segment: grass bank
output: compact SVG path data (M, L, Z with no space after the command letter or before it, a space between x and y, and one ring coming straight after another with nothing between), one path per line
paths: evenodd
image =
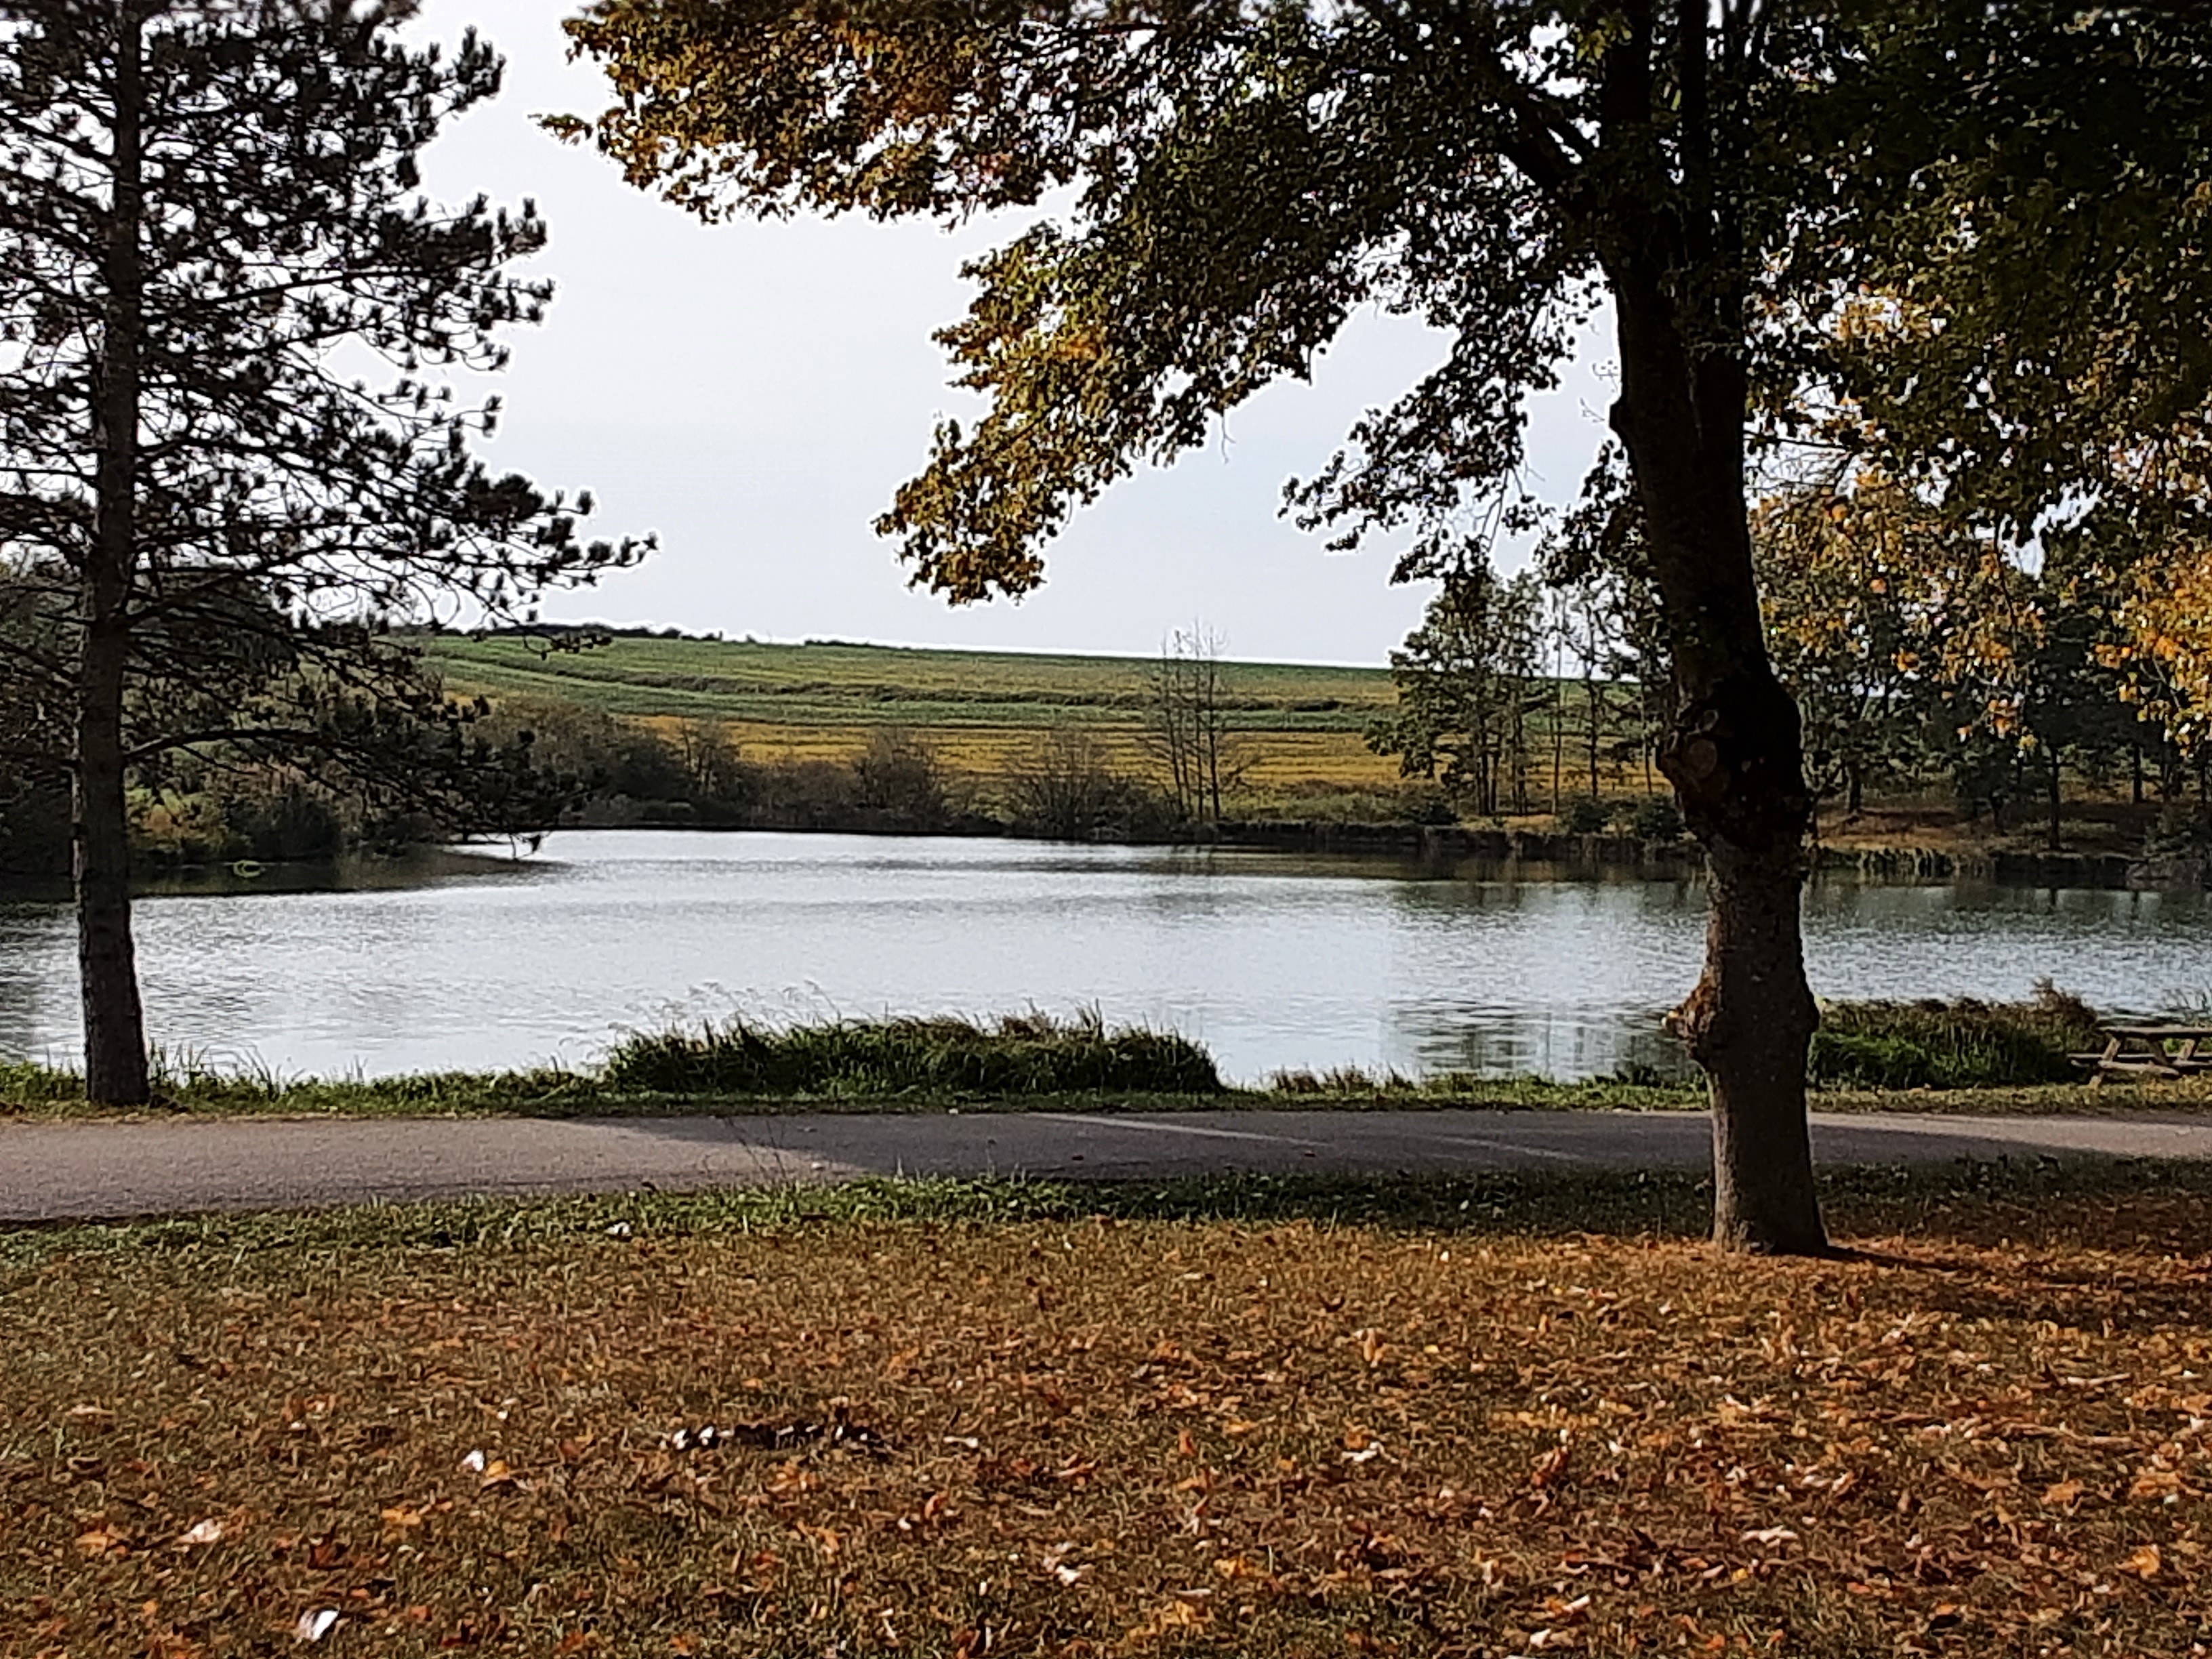
M2212 1173L2140 1167L1855 1176L1828 1188L1832 1217L1861 1255L1818 1264L1718 1261L1693 1241L1707 1198L1688 1178L1055 1188L966 1184L361 1212L0 1234L0 1478L10 1492L10 1548L0 1556L0 1650L78 1653L289 1650L303 1628L335 1652L963 1656L1771 1653L1845 1659L1875 1652L2184 1653L2202 1638L2211 1262L2200 1227Z
M1094 1013L1064 1018L1032 1013L984 1021L946 1018L855 1020L785 1026L738 1019L625 1036L596 1066L345 1079L290 1078L266 1070L211 1067L174 1055L158 1059L155 1109L212 1115L385 1116L769 1115L794 1111L1142 1110L1258 1108L1370 1109L1686 1109L1704 1105L1702 1085L1648 1073L1570 1083L1451 1073L1423 1078L1354 1068L1277 1071L1255 1088L1225 1085L1205 1048L1175 1033L1108 1025ZM2197 1110L2212 1104L2212 1078L2086 1087L2066 1054L2097 1043L2096 1016L2077 1000L2048 990L2031 1003L1871 1003L1828 1006L1811 1054L1816 1109L1996 1115L2110 1114L2150 1109ZM32 1064L0 1062L0 1117L63 1118L109 1115L87 1104L76 1074Z

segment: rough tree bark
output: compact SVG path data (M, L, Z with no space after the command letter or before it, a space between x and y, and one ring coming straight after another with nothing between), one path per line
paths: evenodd
M106 1104L140 1104L150 1097L148 1060L131 930L123 697L130 646L130 600L135 548L143 316L140 238L143 216L143 28L136 5L125 5L119 18L114 85L112 194L104 255L105 316L92 398L92 438L96 463L94 520L83 570L84 628L78 681L73 798L73 857L88 1099Z
M1686 339L1671 287L1652 268L1630 268L1614 283L1623 379L1610 418L1629 455L1671 636L1676 708L1658 758L1708 859L1712 889L1704 975L1672 1022L1709 1081L1714 1133L1714 1240L1724 1249L1775 1254L1818 1254L1828 1248L1813 1176L1806 1109L1807 1051L1819 1018L1803 970L1800 902L1812 801L1804 777L1800 717L1767 656L1753 577L1745 500L1744 428L1747 387L1734 354Z

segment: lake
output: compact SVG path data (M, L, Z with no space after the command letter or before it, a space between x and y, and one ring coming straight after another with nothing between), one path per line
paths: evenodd
M1255 1082L1273 1067L1358 1066L1587 1078L1635 1063L1679 1064L1658 1021L1694 982L1702 946L1705 895L1696 881L1534 879L1496 869L1423 870L1390 860L1224 849L1074 847L1002 841L632 830L562 832L536 856L308 880L290 874L149 894L136 912L151 1036L173 1051L294 1073L387 1073L588 1061L623 1029L740 1011L766 1019L1098 1007L1109 1020L1171 1027L1207 1043L1231 1079ZM1858 883L1829 878L1808 890L1805 915L1814 988L1827 997L2024 996L2045 976L2106 1009L2150 1012L2201 1001L2212 988L2212 912L2203 896ZM0 902L0 1053L70 1060L79 1032L71 918L53 901Z

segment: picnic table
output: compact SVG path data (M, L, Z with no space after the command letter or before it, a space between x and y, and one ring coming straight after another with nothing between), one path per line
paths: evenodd
M2212 1054L2203 1052L2203 1045L2212 1044L2212 1025L2141 1024L2113 1024L2100 1027L2108 1042L2101 1053L2071 1054L2075 1065L2090 1071L2092 1085L2111 1077L2176 1079L2212 1070Z

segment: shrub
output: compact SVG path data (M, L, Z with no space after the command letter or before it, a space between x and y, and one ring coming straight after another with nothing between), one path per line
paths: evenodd
M1630 831L1639 838L1648 841L1670 841L1679 838L1684 831L1684 820L1678 805L1670 795L1651 795L1638 800L1630 811L1628 821Z
M2068 1056L2101 1045L2098 1016L2087 1004L2044 981L2031 1001L1992 1004L1974 1000L1843 1003L1826 1006L1809 1055L1809 1077L1817 1085L1887 1089L1998 1087L2069 1081L2081 1075Z
M947 773L933 743L924 736L900 726L872 730L866 749L850 763L855 805L897 827L921 830L939 828L954 816Z
M1457 814L1449 795L1432 782L1423 781L1403 786L1394 799L1392 816L1400 821L1421 825L1448 826L1457 822Z
M1559 817L1559 827L1566 833L1577 835L1602 834L1610 825L1613 810L1598 797L1584 795L1570 798L1565 802Z
M1073 842L1155 832L1172 823L1171 804L1150 785L1115 770L1097 737L1082 726L1061 724L1042 734L1027 754L1016 759L1003 778L1006 803L1015 826L1028 833Z
M987 1025L954 1018L885 1019L784 1027L753 1024L740 1017L690 1030L634 1034L615 1048L605 1062L604 1079L616 1088L660 1092L781 1096L886 1096L910 1093L1010 1097L1110 1090L1212 1095L1223 1088L1213 1060L1203 1048L1177 1035L1130 1028L1108 1030L1095 1012L1066 1021L1036 1013L1006 1017Z

